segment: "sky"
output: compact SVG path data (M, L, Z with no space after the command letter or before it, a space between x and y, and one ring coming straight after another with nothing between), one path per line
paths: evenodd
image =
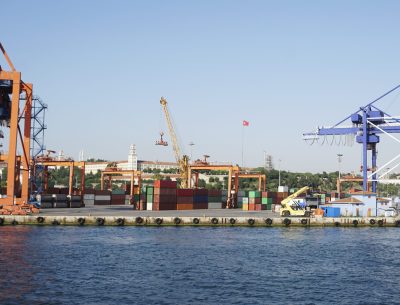
M359 171L361 163L361 146L309 145L301 138L303 133L313 131L316 127L333 125L400 83L399 1L312 1L243 1L228 0L198 1L90 1L15 0L2 2L2 29L0 39L24 81L34 83L34 92L47 104L45 141L47 149L55 150L77 159L82 149L86 157L126 161L130 144L136 144L139 160L175 161L172 146L155 146L160 130L164 131L166 140L172 144L159 102L161 95L166 98L180 142L181 150L196 159L208 154L211 162L230 162L241 165L248 166L263 166L265 152L272 155L275 167L283 170L308 172L337 171L338 165L337 154L342 154L341 171ZM378 165L394 157L400 144L383 137L378 149ZM400 115L399 94L395 93L376 105L393 115ZM244 119L250 123L248 127L241 126ZM4 60L0 57L0 64L5 68Z

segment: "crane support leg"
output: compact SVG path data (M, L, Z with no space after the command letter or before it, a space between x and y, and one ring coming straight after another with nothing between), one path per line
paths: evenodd
M367 114L365 109L363 112L363 190L365 193L368 189L368 178L367 173L368 169L367 148L368 150L367 143L367 136L368 138L367 129Z
M372 172L376 172L377 166L377 158L376 145L373 145L372 150ZM376 193L377 189L376 173L374 173L372 177L372 192Z

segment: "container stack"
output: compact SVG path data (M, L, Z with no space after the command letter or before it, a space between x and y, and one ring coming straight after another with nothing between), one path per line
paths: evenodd
M125 203L125 191L121 190L113 190L111 194L111 205L124 205Z
M95 196L94 205L110 205L111 203L111 192L108 190L95 190Z
M249 191L249 210L252 211L256 211L261 210L261 192L259 191Z
M85 193L83 197L83 201L85 206L93 206L95 201L95 190L93 189L85 189Z
M244 200L245 202L244 198L247 198L247 192L243 191L238 191L237 204L237 208L242 208L243 206ZM247 202L246 202L248 205L248 199Z
M195 189L194 191L193 204L193 208L196 209L207 209L208 207L208 190L206 189Z
M222 207L222 192L219 190L215 189L212 189L208 190L208 209L221 209Z
M262 192L261 203L262 204L266 206L262 209L265 210L270 210L272 209L273 199L268 197L268 192Z
M227 190L222 190L221 193L222 198L221 199L222 204L222 208L226 208L227 198Z
M69 207L67 194L56 194L55 197L54 208L67 208Z
M147 186L146 189L146 210L153 210L154 191L154 187L152 186Z
M163 180L156 180L154 183L154 193L152 210L176 210L177 200L177 186L175 181Z
M194 190L192 189L178 189L176 190L177 198L177 210L193 210L194 204Z
M249 198L247 197L242 197L242 210L247 210L245 211L249 210Z

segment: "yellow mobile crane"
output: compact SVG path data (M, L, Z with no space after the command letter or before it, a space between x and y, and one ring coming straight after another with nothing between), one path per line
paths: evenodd
M177 139L169 113L167 104L167 100L163 97L161 97L160 102L164 112L167 123L170 136L173 144L173 148L175 156L176 161L179 166L180 180L181 178L180 187L183 188L188 188L188 173L189 157L186 155L181 155L180 148ZM157 144L160 142L165 143L161 136L161 141L156 142L156 145L162 145L167 146L164 144Z
M310 216L310 212L306 210L295 201L292 199L294 199L299 195L309 190L309 186L305 186L289 196L283 200L282 200L281 204L280 215L285 217L292 216L301 216L308 217Z

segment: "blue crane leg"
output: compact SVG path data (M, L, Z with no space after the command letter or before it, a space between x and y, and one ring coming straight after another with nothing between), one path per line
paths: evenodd
M375 171L376 171L377 160L376 145L373 145L372 152L372 170ZM376 175L375 173L372 177L373 182L372 183L372 192L375 192L376 194L377 185L377 181L375 181L376 179Z
M368 171L367 152L367 114L365 109L363 112L363 137L362 135L363 141L363 188L364 192L368 190L367 171Z

